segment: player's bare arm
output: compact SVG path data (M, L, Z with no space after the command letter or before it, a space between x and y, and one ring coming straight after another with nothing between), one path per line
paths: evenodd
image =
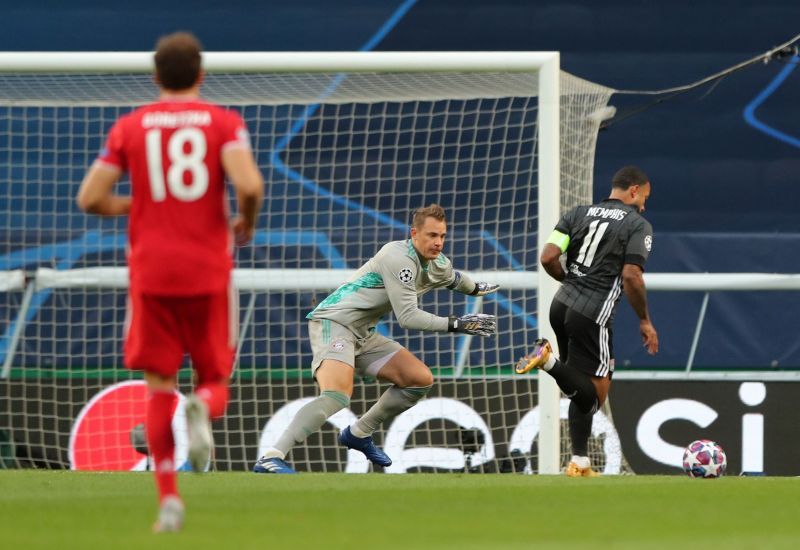
M647 297L642 268L634 264L625 264L622 271L623 285L626 296L628 301L640 320L640 332L642 336L643 343L649 354L654 355L658 350L658 338L657 333L650 319L647 304Z
M243 147L229 147L223 151L222 158L223 167L236 192L239 214L232 220L232 226L237 245L243 245L251 240L254 232L256 218L262 202L264 193L263 189L264 185L263 178L256 164L251 149Z
M131 197L114 194L114 186L122 174L121 170L113 166L99 162L95 162L87 173L80 187L76 200L79 208L88 213L104 216L115 216L126 215L130 212Z
M566 278L566 274L560 261L562 250L556 245L551 243L547 243L544 248L540 257L541 264L547 273L553 278L558 281L562 281Z

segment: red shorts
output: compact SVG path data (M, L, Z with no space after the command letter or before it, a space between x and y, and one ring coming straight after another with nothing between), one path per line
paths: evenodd
M129 293L125 324L126 334L124 351L126 368L151 372L167 377L176 375L182 363L185 352L189 354L198 377L198 384L215 381L229 377L232 372L238 328L238 297L233 289L213 294L183 297L146 295L133 291Z

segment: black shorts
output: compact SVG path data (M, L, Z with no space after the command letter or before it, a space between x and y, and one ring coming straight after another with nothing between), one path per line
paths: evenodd
M562 362L589 374L598 377L612 376L614 371L613 334L611 326L603 326L598 324L593 320L569 308L558 300L553 300L550 309L550 323L556 335L559 349L560 358Z

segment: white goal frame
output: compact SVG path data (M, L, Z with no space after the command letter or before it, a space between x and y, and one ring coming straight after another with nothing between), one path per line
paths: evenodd
M539 75L538 82L539 121L537 126L538 156L538 201L537 238L540 251L560 216L560 54L556 52L204 52L203 67L206 72L324 72L331 73L380 72L535 72ZM153 71L153 52L1 52L0 57L0 72L24 73L29 72L65 73L72 72L95 73L145 73ZM560 466L560 434L559 407L560 393L554 380L543 375L538 382L540 421L538 452L538 472L544 474L558 474ZM557 282L549 278L541 267L536 268L539 336L556 341L549 323L548 307L557 289Z

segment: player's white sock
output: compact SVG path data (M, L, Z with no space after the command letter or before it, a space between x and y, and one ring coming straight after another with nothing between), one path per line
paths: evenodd
M557 359L554 353L550 353L549 357L545 363L542 368L546 371L546 372L551 370L556 363Z
M278 458L282 460L285 459L285 454L279 450L273 447L268 449L262 456L264 458Z
M588 456L582 456L572 455L571 462L576 464L579 468L584 469L591 467L591 462Z

